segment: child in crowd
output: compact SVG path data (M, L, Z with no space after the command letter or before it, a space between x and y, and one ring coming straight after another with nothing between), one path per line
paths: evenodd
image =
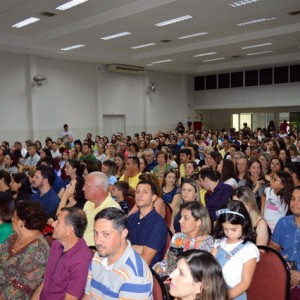
M229 201L224 207L216 212L218 217L215 228L215 238L217 239L212 253L216 258L222 267L222 272L226 283L228 287L228 295L230 299L241 300L247 300L246 290L249 288L255 270L256 264L259 259L259 252L255 244L255 235L252 229L251 220L245 206L240 201Z
M270 186L265 189L261 199L261 211L271 230L273 232L277 223L279 219L285 216L288 210L289 202L291 198L294 187L293 177L288 173L284 171L276 171L271 179Z
M117 201L119 204L122 210L125 214L128 214L130 208L128 203L125 199L125 195L127 194L129 190L129 186L127 182L123 181L117 181L119 182L115 182L113 187L112 190L112 196L117 199Z

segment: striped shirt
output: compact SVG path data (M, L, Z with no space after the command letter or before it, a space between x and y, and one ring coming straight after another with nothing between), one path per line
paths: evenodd
M133 300L137 299L152 300L152 293L153 283L151 271L141 256L134 251L129 241L127 241L128 245L125 251L116 263L107 267L106 265L107 259L99 257L98 253L96 252L90 265L87 281L85 289L85 293L89 295L91 300L98 300L102 299L109 300L116 299L125 300Z

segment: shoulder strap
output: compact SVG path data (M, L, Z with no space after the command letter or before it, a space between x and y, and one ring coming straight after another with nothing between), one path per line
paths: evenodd
M248 242L244 243L241 243L234 248L234 249L229 252L229 253L231 257L238 253L244 246L248 244Z

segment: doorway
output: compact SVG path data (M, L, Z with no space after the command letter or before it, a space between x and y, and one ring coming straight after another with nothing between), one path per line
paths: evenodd
M124 136L126 136L126 116L124 115L103 115L103 130L104 136L111 138L112 134L116 134L119 132L123 133Z

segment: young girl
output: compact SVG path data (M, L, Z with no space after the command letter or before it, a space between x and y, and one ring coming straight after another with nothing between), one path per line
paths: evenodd
M292 192L294 188L294 184L292 176L288 173L284 171L278 171L274 173L272 179L271 177L270 187L265 189L261 199L261 212L266 220L272 232L275 228L276 224L280 218L286 215L288 208L289 202L291 198Z
M245 206L239 201L230 201L220 210L216 212L218 217L215 228L215 238L218 239L215 244L212 254L216 257L222 268L222 272L226 283L228 287L228 293L229 299L242 300L247 300L246 290L249 288L255 270L256 264L259 259L259 252L254 243L255 241L255 235L252 229L251 220Z

